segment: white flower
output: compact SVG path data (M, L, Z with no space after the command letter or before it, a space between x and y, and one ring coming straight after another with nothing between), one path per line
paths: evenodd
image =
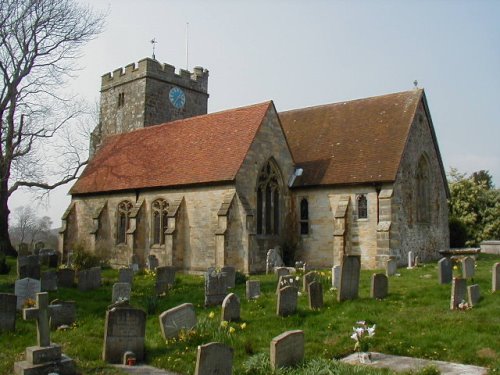
M367 323L364 321L357 321L356 324L359 325L364 325Z
M358 341L358 337L356 333L354 333L349 337L352 339L356 341Z
M301 280L300 279L300 277L298 276L294 279L297 281Z
M358 336L361 337L365 332L364 328L360 327L356 328L355 329L355 330Z
M376 324L374 324L371 328L367 328L367 330L369 337L372 337L375 333Z

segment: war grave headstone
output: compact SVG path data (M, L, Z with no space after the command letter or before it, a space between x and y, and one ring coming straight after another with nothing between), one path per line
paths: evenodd
M62 287L69 288L73 287L75 280L75 270L68 268L62 268L57 271L58 285L58 286Z
M340 284L340 269L341 269L340 265L337 265L332 267L332 287L336 289L338 289Z
M30 250L29 249L29 245L26 243L22 243L24 242L18 244L18 257L22 257L30 255L32 255Z
M370 294L371 298L378 299L383 299L387 296L388 292L388 277L384 274L378 273L380 274L373 274L371 278L371 287Z
M291 330L283 333L273 338L270 345L270 360L272 369L276 370L281 367L287 367L299 364L304 358L304 332L301 330Z
M312 281L318 280L319 276L317 272L313 271L304 274L303 279L303 283L302 288L304 292L307 292L309 283L314 282Z
M449 258L445 257L438 261L438 280L440 284L447 284L451 283L453 275L453 267L452 262Z
M453 278L452 281L451 295L450 302L450 309L452 310L457 309L459 304L466 299L467 288L466 287L466 279L460 278Z
M317 281L314 281L308 284L308 296L309 308L312 309L321 309L323 306L323 288L321 283Z
M193 304L189 303L185 303L165 311L159 316L160 326L163 338L166 339L177 337L181 330L190 330L196 326L197 320L195 310Z
M292 286L296 288L298 291L299 287L299 283L298 276L288 275L283 275L285 276L280 276L277 285L276 290L276 294L278 294L280 289L284 288L286 286Z
M467 256L461 260L462 270L462 277L465 279L473 278L474 277L475 267L475 262L474 258Z
M50 328L52 329L56 329L61 326L65 325L70 326L76 321L76 301L64 301L54 300L49 304Z
M345 255L343 259L340 272L340 283L337 295L337 300L340 302L345 300L356 299L358 296L359 283L361 263L360 256L358 255Z
M41 290L42 292L51 291L56 291L58 287L57 271L46 271L41 273Z
M14 363L14 373L17 375L27 375L56 373L60 375L75 375L75 365L73 360L62 353L61 346L55 343L50 342L48 293L37 293L36 298L36 307L23 310L23 320L36 320L37 324L37 346L26 347L25 360Z
M414 259L413 252L411 251L409 251L407 257L408 255L408 263L407 268L410 269L414 268Z
M224 299L222 305L222 310L221 319L224 321L240 321L240 301L237 295L233 293L229 293Z
M37 293L41 292L41 284L39 280L28 278L23 279L15 281L15 294L17 297L17 304L16 309L21 310L26 301L26 300L30 299L34 301Z
M467 290L468 302L471 307L473 307L477 305L480 299L480 288L478 284L474 284L474 285L467 286Z
M226 274L222 272L218 272L215 270L211 270L205 274L205 301L204 303L205 307L210 306L221 305L223 301L227 294L227 289Z
M82 291L86 291L96 289L101 286L101 267L91 267L93 268L78 271L78 289Z
M292 286L285 286L284 288L280 289L278 294L277 301L277 309L276 314L279 316L286 316L291 315L295 313L297 309L298 289Z
M115 303L121 301L126 300L130 301L131 291L131 285L128 283L120 282L114 284L112 290L112 303Z
M112 308L106 312L105 328L103 352L103 360L112 363L121 363L125 352L133 352L137 361L141 361L144 359L145 347L145 337L146 313L142 310L124 304Z
M230 288L234 288L235 286L235 282L236 270L234 267L230 266L225 266L221 268L221 272L226 273L227 281L227 287Z
M149 270L154 271L155 271L158 266L159 266L159 262L156 256L154 255L149 255L147 259L147 266Z
M160 295L167 292L169 288L173 286L175 282L175 277L176 271L175 267L171 266L156 267L156 282L155 286L156 294Z
M207 344L198 346L197 357L195 371L194 375L232 375L233 349L226 345L221 343L212 342Z
M15 294L5 293L0 293L0 331L15 331L16 314L17 298Z
M500 290L500 262L498 262L494 264L492 268L492 292L496 292L496 291Z
M268 274L273 271L276 267L283 267L284 263L282 259L280 254L279 247L274 247L276 248L270 249L268 250L266 258L266 274Z
M120 269L119 270L119 277L118 279L120 283L129 283L132 287L133 283L134 273L132 269L130 268L122 268Z
M28 255L30 256L18 257L17 262L17 271L18 279L29 278L40 279L40 264L38 255Z
M285 276L290 275L290 270L286 267L278 267L274 269L276 271L274 271L277 276L278 280L281 276Z
M255 299L259 297L260 297L260 281L258 280L247 280L246 283L246 298L249 299Z
M394 258L389 258L386 263L386 275L389 276L394 276L397 272L397 260Z

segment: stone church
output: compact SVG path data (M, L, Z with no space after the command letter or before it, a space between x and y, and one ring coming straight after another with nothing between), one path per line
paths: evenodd
M60 248L64 258L77 245L106 256L115 267L133 263L144 265L149 256L155 255L161 265L171 265L188 272L204 271L210 266L232 265L246 274L264 271L267 250L279 245L286 261L300 260L315 268L337 265L344 254L359 254L364 268L382 268L390 256L404 266L409 250L424 260L436 258L438 251L449 247L447 198L449 191L425 92L419 89L351 101L278 112L272 101L208 114L208 71L200 67L176 72L173 66L147 58L102 76L99 126L92 133L90 162L70 191L72 201L61 219Z

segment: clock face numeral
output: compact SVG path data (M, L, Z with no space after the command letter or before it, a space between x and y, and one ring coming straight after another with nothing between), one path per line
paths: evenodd
M173 106L178 109L182 108L184 105L186 100L184 92L178 87L174 87L170 90L169 95L169 99Z

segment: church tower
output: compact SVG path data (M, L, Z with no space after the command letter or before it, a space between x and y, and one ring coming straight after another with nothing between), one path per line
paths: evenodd
M133 63L102 76L100 106L100 118L99 123L92 133L90 151L91 157L107 135L124 133L136 129L200 115L207 114L208 92L208 81L209 71L200 67L195 67L192 72L183 69L177 74L174 66L167 64L162 64L151 58L141 59L137 64Z

